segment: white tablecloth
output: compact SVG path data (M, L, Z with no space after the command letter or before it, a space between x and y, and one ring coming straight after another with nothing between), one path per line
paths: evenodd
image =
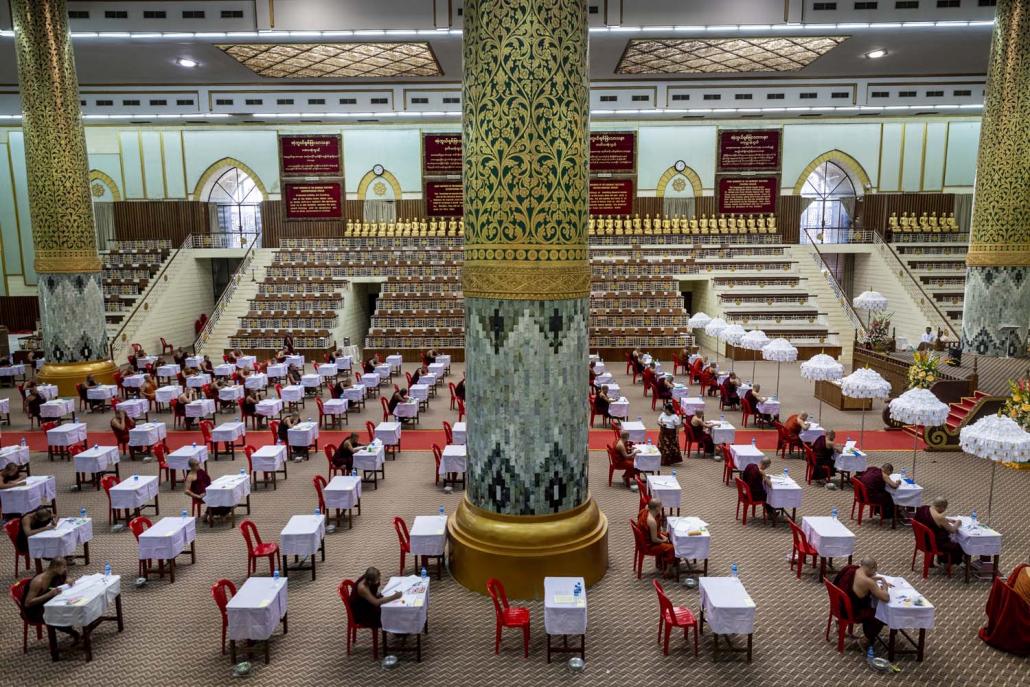
M604 385L609 384L615 379L611 373L604 373L602 374L596 374L594 381L595 386L599 388Z
M288 430L288 437L289 445L295 447L307 447L312 445L317 439L319 435L318 424L313 422L301 422Z
M160 403L168 403L172 400L178 398L182 391L182 387L175 385L166 385L168 386L159 387L155 393L155 400Z
M218 395L220 401L233 402L244 397L244 388L239 385L234 385L219 389Z
M251 456L251 463L252 467L255 472L274 472L283 470L285 464L287 451L286 447L282 445L266 445L257 449Z
M318 366L317 372L317 376L324 378L331 378L337 376L337 369L336 365L330 364L322 364Z
M205 398L194 401L187 404L185 410L186 417L199 418L212 417L215 413L215 405L212 399Z
M140 560L167 560L172 559L188 548L189 544L196 539L196 519L192 517L180 517L164 517L139 536L139 552L138 556Z
M318 374L304 374L301 378L301 386L305 388L316 388L320 386L322 379Z
M443 515L434 515L432 516L416 516L409 532L410 536L411 550L412 555L443 556L445 547L447 526L447 517Z
M44 604L44 621L49 625L64 627L88 625L105 614L120 593L120 575L105 576L98 573L84 576L76 580L74 585Z
M732 444L735 439L735 427L730 423L725 421L721 421L718 425L713 427L710 431L713 443L718 444Z
M679 508L681 504L682 489L676 477L671 476L653 475L647 475L647 484L652 496L658 498L665 508Z
M923 487L917 484L909 484L902 481L897 490L888 486L886 490L892 496L894 503L898 506L916 508L922 505L922 497ZM899 473L891 474L891 478L896 481L900 481L902 477Z
M837 470L855 473L863 472L867 467L867 455L856 448L845 446L845 450L839 453L835 456L834 464Z
M216 426L212 431L212 440L218 442L232 442L246 435L246 427L244 423L240 421L229 421Z
M462 445L466 443L466 422L463 421L454 423L452 430L453 440L454 444Z
M437 354L435 362L444 365L448 370L452 364L452 360L450 354Z
M636 444L635 447L638 451L634 458L634 465L637 470L648 472L656 472L660 470L661 466L661 454L656 445L640 444Z
M302 400L304 396L304 387L300 385L289 385L281 388L281 400L288 402L298 402Z
M274 363L267 366L265 374L269 377L277 379L285 377L287 374L287 365L285 364Z
M148 400L140 398L141 399L130 399L121 401L118 405L118 410L124 410L128 417L134 419L145 416L149 411L149 404Z
M27 513L37 509L41 505L48 505L56 496L56 480L54 476L40 475L26 477L26 483L16 487L0 490L0 512L7 513Z
M28 446L23 446L16 444L16 445L5 447L0 450L0 469L11 463L19 465L27 465L30 460L30 451Z
M313 556L318 552L325 535L325 515L293 515L280 533L280 551L283 556L291 555L303 557Z
M237 358L236 364L237 368L242 369L254 369L257 360L255 356L249 355L244 355Z
M2 398L0 401L0 415L9 415L10 407L9 398Z
M806 516L802 518L801 528L810 543L818 552L820 556L829 558L852 555L855 550L856 539L854 533L845 526L839 519L835 519L830 516Z
M550 635L585 635L587 626L587 593L584 577L545 577L545 601L544 616L545 632ZM583 587L578 599L574 595L574 588L577 583Z
M82 443L86 440L87 432L87 425L84 423L67 423L54 428L47 431L47 440L49 446L60 447L67 447Z
M381 381L379 375L374 372L362 372L360 380L357 383L365 387L370 390L378 387Z
M262 416L271 417L278 415L283 410L283 401L279 399L265 399L260 401L256 404L255 413Z
M60 518L55 528L28 537L28 546L31 559L50 559L74 555L79 546L93 540L93 523L92 518Z
M164 364L156 368L156 376L163 378L168 378L175 377L181 370L179 364Z
M10 377L25 375L25 368L24 364L14 364L0 367L0 377Z
M695 560L708 559L710 550L711 537L707 522L699 518L691 516L692 517L667 517L670 537L674 547L674 551L677 557Z
M188 368L199 369L203 362L203 356L188 356L185 360L185 366Z
M825 429L815 422L811 422L808 429L802 429L799 435L802 442L811 443L820 437L825 435Z
M402 427L400 422L385 421L377 424L375 428L375 438L383 442L383 444L388 446L399 445L401 437Z
M801 506L803 491L800 485L791 477L773 473L770 477L770 484L766 488L766 502L771 508L794 509Z
M156 364L159 360L158 356L141 356L136 359L136 367L141 370L145 369L148 365L152 365Z
M193 445L191 446L183 446L168 454L166 458L166 462L169 468L175 470L189 470L188 462L191 458L195 458L201 464L205 463L208 458L208 448L204 445Z
M141 475L137 476L130 476L111 488L109 492L112 509L128 509L133 510L141 507L149 503L158 495L159 489L158 477L150 475Z
M640 444L646 441L647 437L647 431L643 422L639 421L627 421L622 423L622 430L629 432L629 439L635 443Z
M406 402L398 403L394 411L395 417L402 418L415 418L418 416L419 404L416 399L411 399Z
M45 384L38 384L36 389L41 398L47 400L51 400L57 398L59 391L57 385Z
M958 543L966 554L973 556L991 556L1000 554L1002 546L1002 534L982 524L974 528L970 516L957 516L961 523L958 532L950 534L951 540Z
M731 444L729 448L733 459L735 468L742 472L748 465L755 464L759 464L764 457L764 453L755 446L751 444Z
M399 353L394 355L390 355L386 357L386 362L391 366L392 370L396 371L400 371L403 361L403 357Z
M739 579L735 577L699 577L698 582L701 599L701 604L705 614L705 619L715 634L749 634L753 633L756 606Z
M299 369L303 369L305 365L305 357L302 355L287 355L286 358L285 364L291 367L294 367Z
M629 409L629 401L624 397L619 397L618 400L613 400L609 406L609 415L618 418L624 418L628 417Z
M467 468L466 445L450 444L444 447L442 454L442 458L438 474L443 475L447 473L465 473Z
M886 603L881 602L874 598L873 603L875 607L875 617L892 629L933 629L935 622L935 607L917 591L902 577L896 577L884 576L887 581L893 585L888 591L890 596L890 601ZM916 605L917 600L921 601L923 605Z
M381 445L376 446L370 444L353 453L353 468L361 471L365 470L370 471L383 469L385 461L385 448Z
M756 410L760 413L772 416L775 416L779 414L781 405L779 401L770 399L764 402L761 402L757 404Z
M327 508L334 509L348 509L356 507L361 498L361 478L357 477L337 475L327 484L323 491L324 500Z
M78 453L73 460L76 472L93 474L112 470L120 461L120 453L117 446L97 446Z
M45 419L50 418L61 418L67 415L72 415L75 410L75 404L72 399L58 398L44 403L40 405L40 416Z
M325 415L330 416L344 415L347 414L349 406L349 401L345 398L341 398L339 399L328 399L323 402L323 411Z
M145 375L141 374L135 374L124 377L122 383L124 387L131 388L141 388L145 381Z
M704 411L705 407L704 399L700 397L684 396L679 399L680 406L686 416L693 415L698 410Z
M233 375L236 371L235 365L225 363L214 366L214 377L228 377Z
M430 388L427 384L418 383L409 387L409 396L413 399L420 401L428 401Z
M429 363L428 368L429 372L434 375L438 378L443 377L446 371L447 364L440 362Z
M135 447L148 447L158 443L167 437L167 428L165 423L161 422L151 422L139 424L129 432L129 445Z
M388 379L391 375L391 366L388 364L380 364L375 366L375 372L380 379L380 380L384 380Z
M353 355L345 355L335 358L335 365L338 371L348 371L352 369L353 365ZM388 361L395 356L391 356L388 359ZM399 370L399 363L396 368Z
M227 605L228 635L230 640L268 640L287 611L287 578L281 578L277 580L270 577L250 577L239 589Z
M114 385L99 385L97 386L87 388L87 398L91 400L108 400L117 396L118 392L118 387Z
M211 384L211 375L206 373L199 373L186 378L187 387L194 388L200 388L207 384Z
M362 385L354 385L349 387L345 387L343 393L343 397L351 403L359 403L366 397L366 388Z
M268 376L263 373L254 373L244 378L244 386L246 389L261 390L267 387L268 383Z
M425 384L430 387L435 386L439 378L438 375L430 373L420 375L419 379L420 383Z
M424 580L416 575L402 577L390 577L382 591L383 595L387 596L397 591L402 591L403 597L381 606L381 622L383 630L394 634L417 634L422 632L426 623L428 611L429 578Z
M204 496L204 502L210 507L232 507L243 503L250 492L250 475L225 475L218 478L209 485Z

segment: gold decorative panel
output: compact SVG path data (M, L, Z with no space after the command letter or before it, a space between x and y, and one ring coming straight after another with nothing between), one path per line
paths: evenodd
M260 76L275 78L352 78L375 77L420 77L441 76L443 72L428 42L363 42L357 43L314 44L279 44L269 43L218 45L220 49Z
M630 40L616 69L616 73L627 74L739 73L744 72L783 72L800 70L847 39L847 36L803 36L799 37L768 36L764 37L695 39L687 38L654 38Z

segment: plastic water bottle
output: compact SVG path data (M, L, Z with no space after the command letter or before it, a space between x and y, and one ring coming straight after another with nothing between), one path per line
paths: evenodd
M754 437L752 437L751 444L753 448L756 448L756 438Z
M839 511L837 507L834 507L831 512L831 516L833 520L837 520L838 519Z
M140 480L139 479L139 474L137 473L136 472L133 476L133 480L136 481Z
M356 477L358 476L358 472L356 468L352 468L351 475L352 477Z
M785 467L783 471L783 475L785 479L789 477L789 468L787 468Z
M439 515L444 517L446 513L444 505L440 505L439 510Z
M316 504L317 505L314 507L313 514L316 516L322 515L321 514L320 506Z
M866 657L867 663L872 664L875 658L874 648L870 645L867 650Z
M87 516L87 510L85 507L81 507L80 510L80 517L82 518L86 518Z
M736 563L731 564L731 576L735 578L738 577L738 567Z
M722 413L720 415L720 422L725 422L725 415L726 414Z
M98 450L99 449L99 445L95 443L93 448L94 450Z
M907 471L906 468L902 467L900 471L900 473L902 480L906 479L907 475Z
M27 446L27 442L24 436L22 436L20 440L20 445L23 449Z
M424 566L421 568L420 575L421 579L424 581L428 579L428 574L426 569Z
M104 573L105 577L109 577L111 575L112 571L112 570L111 566L109 562L106 562L104 568Z
M971 512L971 526L975 529L978 525L978 519L977 512L974 508Z
M192 448L195 449L196 449L197 445L195 441L192 444Z
M650 437L648 437L646 442L648 446L650 446L652 445L652 441Z
M183 508L181 511L180 515L182 518L186 518L190 516L187 509Z
M239 472L240 476L245 476L246 474L246 469L241 467Z
M275 568L273 572L273 579L277 581L280 579L280 572L278 568Z
M677 473L678 472L674 469L672 469L671 471L671 475L674 479L676 477Z
M573 593L574 598L578 603L582 590L581 585L578 581L574 586Z

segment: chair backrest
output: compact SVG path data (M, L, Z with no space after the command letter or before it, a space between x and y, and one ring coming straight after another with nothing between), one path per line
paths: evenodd
M915 546L919 551L936 555L938 554L935 538L931 530L924 524L913 518L911 523L915 540Z
M324 514L327 511L324 499L324 488L326 487L327 483L326 479L320 475L316 475L312 480L314 486L316 491L319 507Z
M117 485L120 481L119 477L115 475L110 474L102 476L100 484L107 496L110 503L110 490L113 486Z
M21 519L17 517L5 523L4 528L17 552L17 542L19 529L21 528Z
M606 447L610 464L613 468L618 467L619 463L618 458L615 452L613 445L607 443Z
M274 387L278 398L282 401L282 386L280 383L276 383Z
M152 526L152 521L148 518L144 516L137 516L128 522L128 527L138 542L140 535Z
M864 484L858 478L853 476L851 479L851 483L854 493L854 500L861 504L865 504L870 503L868 493Z
M457 401L458 410L459 418L465 416L465 405L464 401L460 398L458 398Z
M644 505L650 501L651 497L646 480L641 474L636 474L634 479L638 487L638 492L641 496L641 500Z
M366 430L368 434L368 440L370 443L375 440L375 425L370 421L366 421Z
M248 465L249 471L253 472L252 457L253 453L257 450L254 446L248 444L244 446L244 452Z
M253 521L248 518L242 521L240 525L240 529L246 541L249 550L252 551L263 542L262 541L257 528Z
M503 612L509 608L509 604L504 587L500 580L493 578L489 578L486 584L487 590L493 602L496 616L500 618Z
M726 443L719 446L723 456L724 462L732 467L734 464L732 452Z
M754 410L752 408L749 400L748 400L746 395L744 395L739 397L740 399L741 408L743 415L750 415L754 414Z
M800 551L805 551L808 547L808 540L802 529L793 520L786 518L787 522L790 527L792 535L794 548Z
M347 621L348 627L353 627L357 625L354 618L350 603L350 597L355 586L355 581L348 579L343 579L338 586L338 594L345 607L347 615Z
M76 388L79 398L84 401L87 401L88 399L86 386L82 383L77 383Z
M658 597L659 607L660 614L667 619L672 619L674 616L673 604L666 594L662 585L657 579L653 579L652 581Z
M273 441L273 445L278 444L279 436L278 438L280 422L276 420L269 420L269 429L272 435Z
M388 400L384 397L380 397L380 400L383 412L383 421L385 422L389 420L390 413Z
M400 517L393 517L393 523L402 551L410 551L410 535L405 521Z
M323 401L320 397L316 397L316 403L319 413L320 417L324 415L324 405Z
M824 578L823 581L828 593L830 608L830 614L834 617L846 622L854 622L855 616L850 598L846 592L831 582L828 578Z
M432 449L437 470L438 472L442 461L442 450L440 446L434 443L432 446Z
M152 450L155 460L157 460L159 467L162 468L166 467L165 458L165 450L163 445L159 442L152 447Z
M206 420L202 420L199 425L203 438L205 442L210 442L212 439L212 423Z
M337 445L332 443L324 445L323 450L327 460L331 463L337 449Z
M629 522L634 536L634 540L637 548L642 551L647 551L648 545L646 534L637 522L631 519Z
M447 444L453 444L453 430L451 424L444 420L442 424Z
M32 579L31 577L26 577L9 586L9 593L10 597L18 609L20 617L25 620L24 608L22 602L25 592L25 588L30 584Z
M224 621L227 617L227 605L230 599L236 595L236 587L230 580L222 578L218 580L212 585L211 590L212 596L220 612Z
M741 479L738 477L734 479L738 492L738 500L749 501L747 502L753 501L749 486Z

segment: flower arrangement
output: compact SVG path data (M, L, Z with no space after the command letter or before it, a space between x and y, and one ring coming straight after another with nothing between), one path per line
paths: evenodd
M939 366L941 362L940 357L930 352L914 352L914 363L910 367L908 371L908 377L909 389L914 389L918 388L929 389L939 378Z
M893 313L885 313L871 317L866 328L866 335L861 342L864 345L875 350L888 350L892 342L891 328Z
M1011 396L1007 400L1001 412L1011 418L1025 430L1030 432L1030 377L1015 381L1009 381Z

